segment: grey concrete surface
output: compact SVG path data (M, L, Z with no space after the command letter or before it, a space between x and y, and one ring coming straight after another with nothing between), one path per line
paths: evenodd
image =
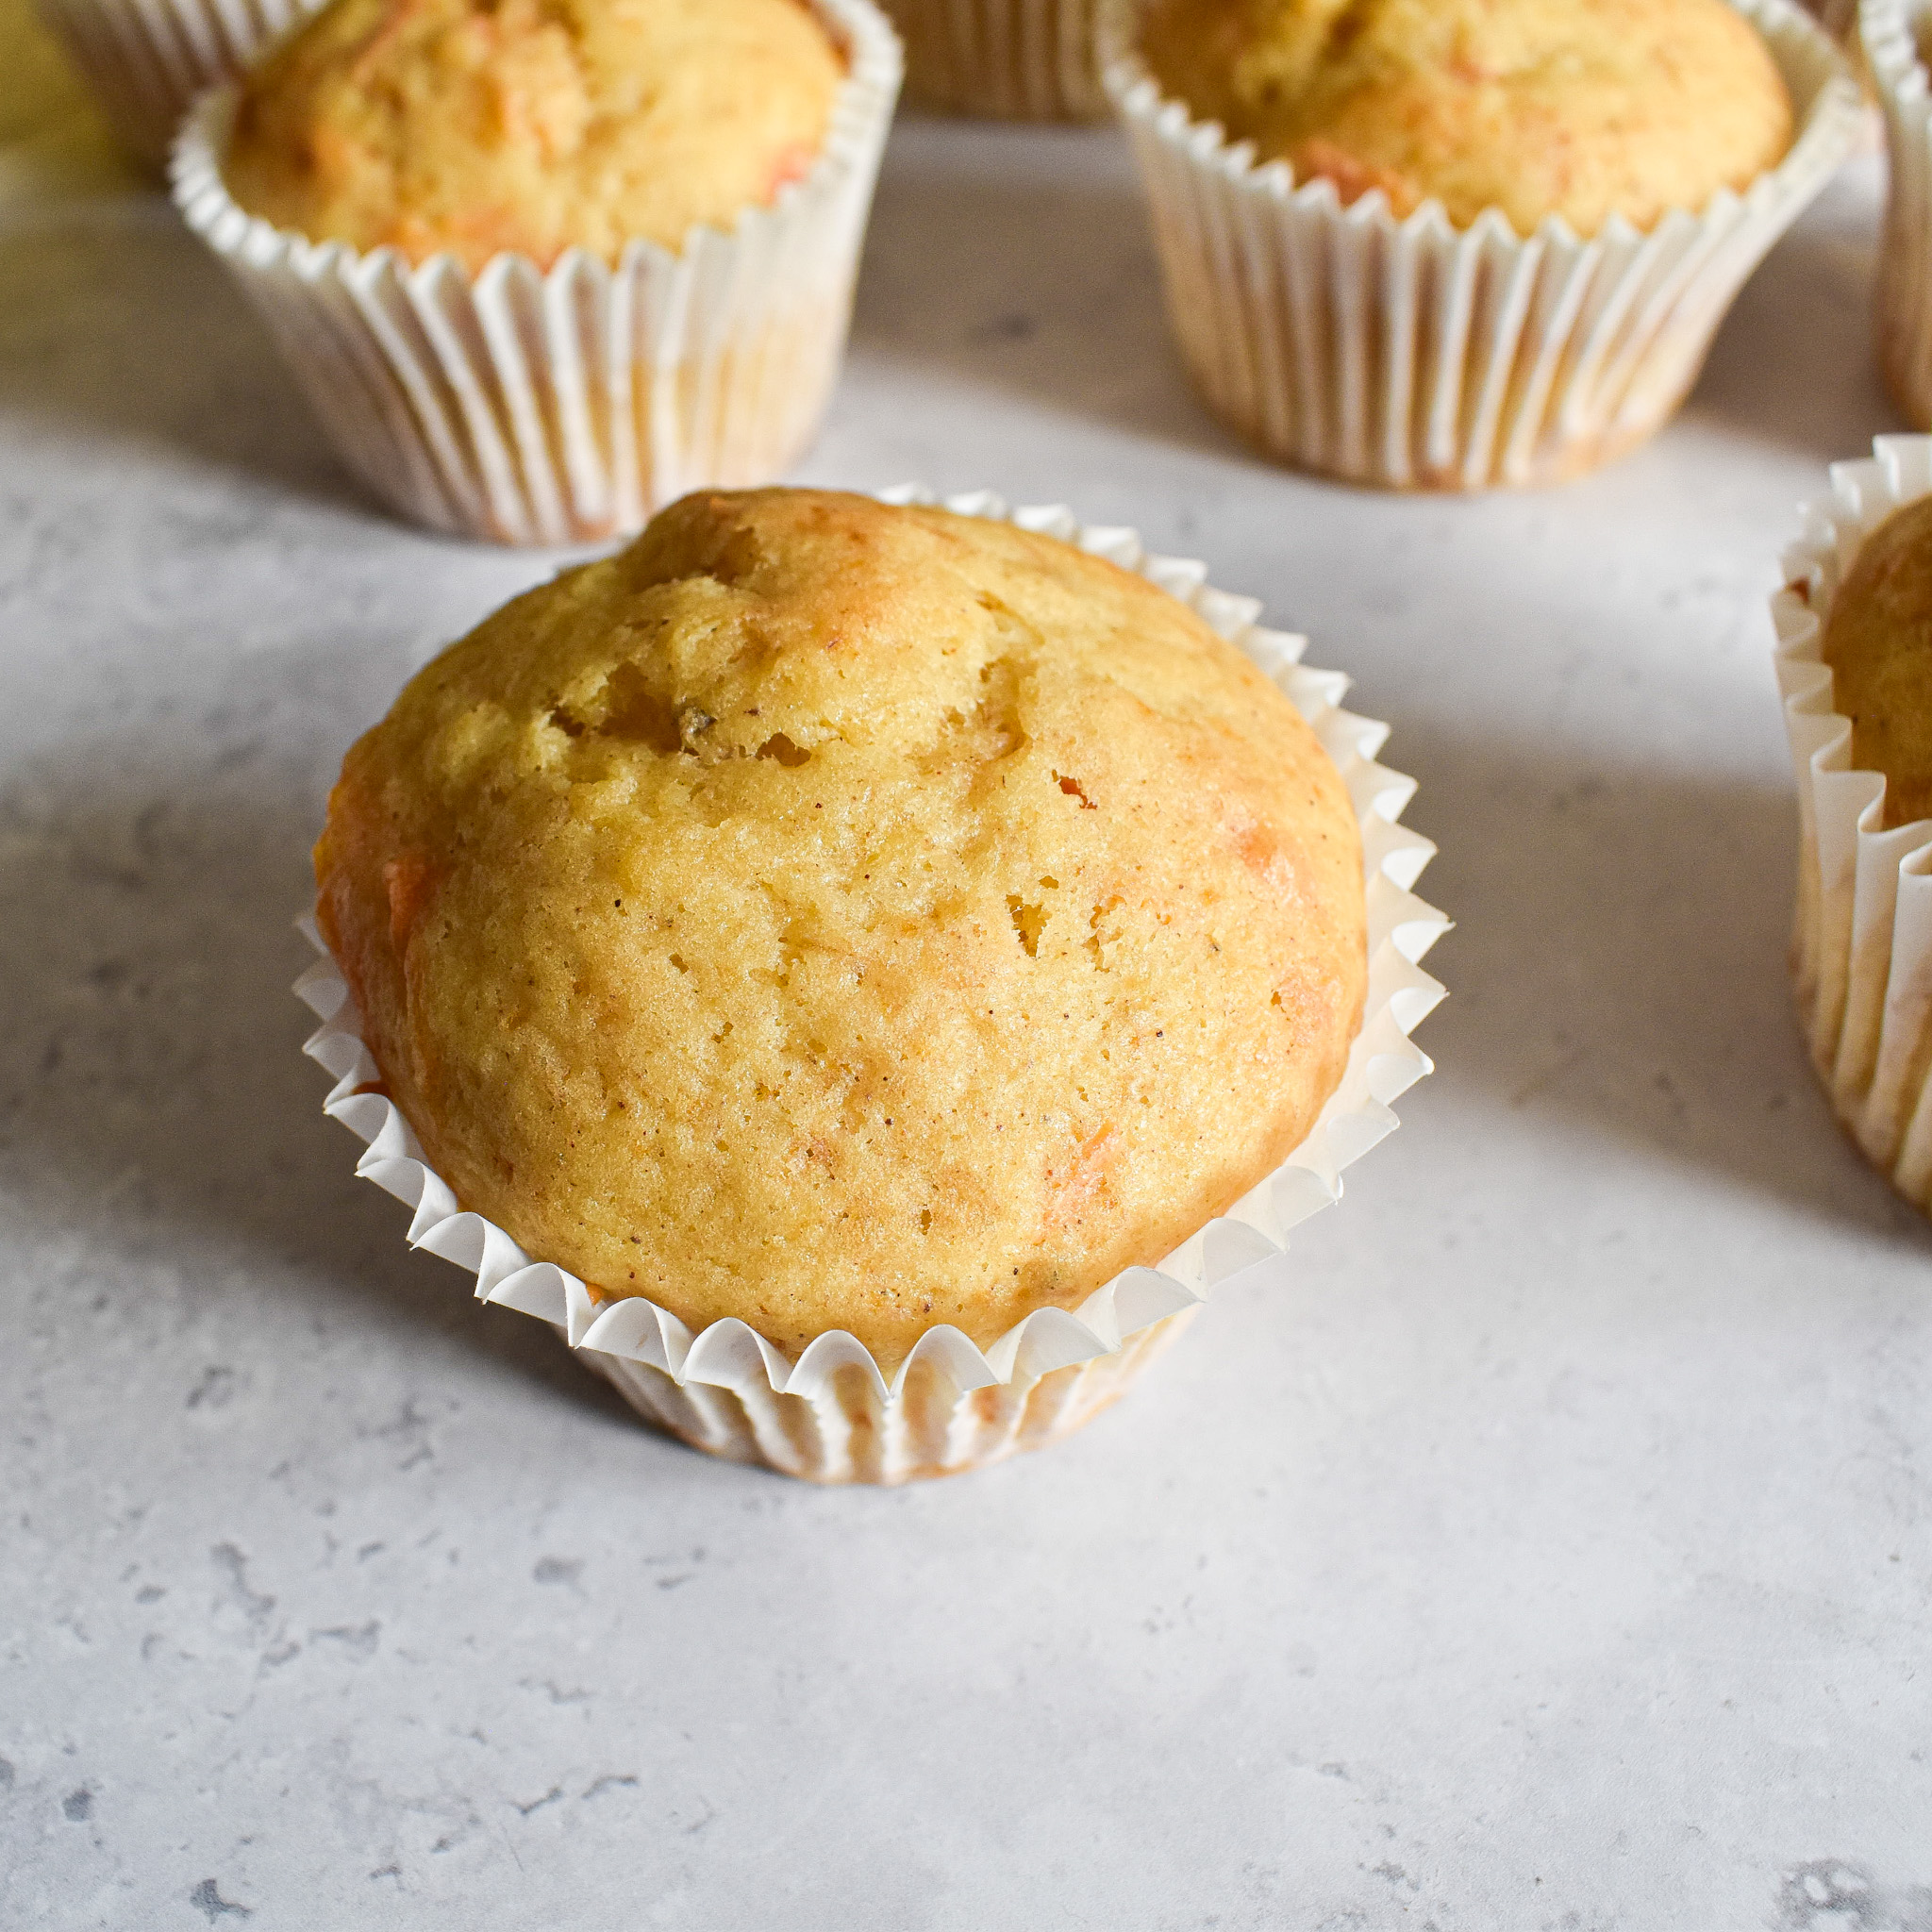
M557 559L474 550L391 525L342 478L248 312L160 203L44 120L22 133L0 227L0 1923L16 1927L695 1928L695 1932L1494 1928L1925 1932L1932 1927L1931 1241L1840 1140L1793 1034L1783 965L1795 823L1763 606L1798 499L1891 422L1866 349L1879 171L1857 164L1747 291L1683 420L1654 448L1560 494L1387 500L1284 475L1241 450L1192 402L1167 345L1141 215L1114 138L904 124L889 156L846 382L806 478L1000 487L1201 555L1346 671L1422 788L1410 819L1442 845L1424 889L1461 923L1432 960L1453 995L1422 1036L1441 1069L1286 1260L1228 1285L1153 1379L1073 1443L974 1478L896 1493L824 1492L709 1461L646 1432L535 1323L472 1304L459 1273L405 1250L403 1210L352 1175L291 996L308 846L335 762L415 663Z

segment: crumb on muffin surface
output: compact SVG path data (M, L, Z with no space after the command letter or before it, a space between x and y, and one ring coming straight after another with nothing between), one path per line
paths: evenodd
M1884 824L1890 829L1932 816L1932 498L1920 498L1894 510L1863 541L1829 607L1822 653L1833 675L1833 708L1853 722L1853 767L1883 773L1887 780Z
M827 492L778 490L687 497L625 551L522 596L428 665L348 756L317 854L320 924L352 984L385 1085L459 1200L607 1294L646 1294L695 1327L735 1314L793 1355L820 1332L845 1327L890 1363L941 1322L986 1344L1035 1307L1073 1307L1127 1265L1155 1264L1293 1151L1342 1074L1366 992L1364 891L1358 828L1341 778L1291 703L1181 603L1106 561L1013 526Z
M238 204L281 228L366 250L391 245L416 262L445 251L475 271L499 252L520 252L546 267L572 245L614 262L634 238L677 249L696 224L729 228L746 207L766 204L816 161L844 72L841 55L805 0L334 0L244 78L223 171Z
M1286 158L1300 178L1332 178L1345 202L1380 188L1398 217L1435 198L1460 227L1495 207L1524 235L1554 213L1582 235L1593 234L1614 213L1645 229L1674 207L1698 211L1720 188L1740 190L1787 153L1794 128L1790 97L1762 39L1725 0L1158 0L1143 30L1142 53L1166 90L1268 158Z

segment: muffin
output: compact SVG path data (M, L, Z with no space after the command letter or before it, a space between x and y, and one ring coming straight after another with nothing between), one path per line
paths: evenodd
M1914 1205L1932 1208L1932 1108L1926 1100L1932 1064L1932 440L1904 437L1880 440L1873 461L1835 466L1833 499L1807 512L1807 538L1786 557L1787 586L1773 605L1779 639L1778 668L1799 790L1801 843L1794 970L1802 1024L1837 1113L1862 1150Z
M1467 489L1559 480L1591 467L1653 434L1689 389L1735 291L1848 150L1857 131L1857 91L1830 38L1783 0L1158 0L1145 14L1118 0L1106 32L1106 81L1131 134L1154 209L1171 310L1185 358L1210 405L1275 456L1382 486Z
M822 147L844 69L840 48L803 0L337 0L249 74L241 87L225 172L236 203L277 227L365 251L391 246L414 262L446 252L475 272L499 252L521 254L545 269L575 246L614 264L633 240L676 251L694 225L728 229L743 208L770 204L786 184L804 178Z
M198 112L176 155L176 200L260 307L347 460L391 507L434 527L507 541L559 543L635 531L658 507L694 487L766 482L796 458L816 430L842 357L858 248L899 74L897 40L869 0L335 0Z
M1099 0L885 0L886 7L906 40L908 88L924 104L961 114L1041 121L1091 119L1106 113L1107 104L1097 73L1094 30Z
M1673 208L1700 208L1721 188L1740 192L1788 152L1793 124L1789 92L1762 40L1724 0L1162 0L1144 26L1142 53L1166 92L1266 159L1286 158L1299 179L1329 178L1344 203L1379 188L1398 219L1432 199L1462 228L1494 207L1524 236L1554 216L1581 235L1593 235L1613 213L1644 229Z
M1041 528L819 491L697 493L662 513L631 547L520 597L427 666L347 757L316 855L319 926L357 1028L353 1052L325 1054L367 1137L430 1168L401 1177L425 1243L490 1270L466 1223L500 1228L516 1245L491 1280L561 1276L578 1296L493 1294L558 1320L647 1410L709 1445L823 1474L828 1427L847 1463L894 1448L899 1474L983 1459L1084 1421L1219 1271L1196 1237L1231 1209L1275 1233L1340 1191L1320 1121L1355 1109L1343 1159L1393 1124L1379 1102L1426 1068L1403 1037L1434 989L1388 936L1441 924L1404 891L1429 848L1391 823L1407 790L1361 757L1380 733L1332 709L1333 680L1288 669L1354 780L1277 682L1207 620L1279 657L1241 608L1154 562L1191 601ZM706 1416L674 1407L695 1376L764 1403L767 1441L706 1441ZM1366 891L1362 823L1373 824L1375 891ZM1364 1029L1374 926L1376 1014ZM1349 783L1382 801L1359 822Z
M316 0L34 0L35 9L87 81L118 142L137 159L158 171L178 128L192 102L208 88L240 74L259 50L304 15Z

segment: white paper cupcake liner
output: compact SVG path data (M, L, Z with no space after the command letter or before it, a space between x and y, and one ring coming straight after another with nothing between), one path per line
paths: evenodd
M1849 152L1862 125L1858 91L1835 42L1788 0L1733 0L1762 33L1793 96L1801 125L1790 154L1741 194L1720 191L1701 212L1671 211L1647 233L1616 217L1588 241L1553 216L1526 240L1494 208L1460 230L1435 201L1396 221L1379 190L1344 206L1326 178L1298 186L1285 160L1257 165L1252 143L1229 144L1220 125L1192 121L1186 104L1167 98L1134 47L1137 0L1110 0L1101 18L1102 76L1128 132L1151 203L1172 322L1185 360L1209 406L1271 454L1298 466L1380 487L1460 490L1550 483L1590 469L1647 438L1669 418L1697 375L1716 330L1743 281Z
M1040 121L1092 119L1106 115L1108 102L1100 83L1095 49L1096 0L882 0L907 41L908 89L923 102L963 114Z
M1804 510L1804 534L1783 558L1786 586L1773 600L1777 670L1799 795L1801 840L1792 967L1801 1024L1837 1114L1860 1148L1907 1200L1932 1208L1932 820L1884 829L1885 777L1852 766L1852 721L1834 709L1833 675L1822 658L1824 626L1837 591L1866 536L1898 507L1932 492L1932 438L1879 438L1872 459L1833 465L1831 497Z
M238 75L261 47L320 4L322 0L34 0L40 18L62 43L93 92L118 139L138 157L158 168L165 161L173 138L191 104L209 87Z
M822 154L809 174L766 208L747 208L730 232L696 226L678 252L633 241L617 266L573 249L546 272L522 255L501 254L474 275L446 255L414 267L391 248L365 253L277 230L236 205L220 176L236 92L219 88L194 108L176 143L172 173L179 208L256 303L342 457L380 498L404 516L443 531L511 543L569 544L636 531L659 507L695 488L768 483L798 458L815 433L840 372L865 222L901 75L898 40L872 0L811 0L849 61Z
M322 957L295 985L323 1023L305 1049L337 1078L325 1108L367 1144L356 1169L414 1208L409 1241L475 1272L477 1297L544 1319L646 1417L702 1450L819 1481L892 1483L969 1470L1071 1433L1123 1391L1192 1313L1213 1284L1286 1247L1291 1228L1341 1197L1342 1170L1398 1125L1391 1105L1432 1066L1408 1035L1444 993L1418 963L1448 923L1410 891L1436 848L1399 822L1415 782L1375 762L1389 727L1341 709L1347 678L1300 664L1305 640L1260 627L1258 602L1208 588L1201 563L1148 554L1131 529L1079 525L1064 508L1009 508L991 492L944 499L946 508L1048 532L1136 571L1181 599L1263 668L1307 718L1345 780L1361 826L1367 879L1370 974L1364 1019L1343 1077L1308 1137L1282 1167L1159 1264L1124 1271L1074 1311L1036 1310L983 1350L950 1324L930 1328L890 1374L850 1332L821 1334L793 1362L741 1320L720 1320L696 1334L673 1313L641 1297L599 1302L579 1278L525 1254L499 1226L462 1209L449 1187L430 1170L402 1113L373 1085L380 1080L348 988L309 920L301 924ZM885 491L888 501L933 503L929 491Z
M1890 161L1890 188L1876 297L1876 331L1881 368L1895 403L1908 421L1922 428L1932 427L1932 96L1916 42L1932 0L1863 0L1859 21L1860 38L1885 122Z

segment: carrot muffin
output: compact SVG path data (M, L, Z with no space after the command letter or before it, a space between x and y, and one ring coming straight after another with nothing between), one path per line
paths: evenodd
M1075 1307L1125 1267L1155 1263L1264 1178L1304 1140L1343 1072L1367 986L1362 849L1348 793L1308 725L1264 675L1176 599L1099 558L1019 527L830 492L777 490L686 497L625 551L521 596L428 665L348 756L317 852L320 926L352 987L385 1088L459 1200L607 1296L646 1295L694 1327L737 1315L792 1356L822 1332L848 1329L889 1364L946 1322L984 1346L1035 1308Z
M1758 34L1725 0L1159 0L1145 27L1141 52L1166 90L1266 158L1286 158L1298 176L1332 178L1345 201L1380 188L1398 217L1435 198L1460 227L1495 207L1524 235L1552 214L1589 236L1614 213L1645 229L1672 208L1700 209L1719 188L1740 190L1781 159L1792 141L1793 108L1785 83Z
M729 228L743 208L771 202L784 185L806 175L820 150L844 71L841 54L805 0L336 0L244 78L223 174L237 203L278 227L364 250L390 245L415 261L447 252L474 270L500 252L517 251L545 267L574 245L614 262L634 238L678 249L694 225Z
M1823 638L1823 658L1833 675L1833 708L1853 723L1853 768L1886 776L1884 824L1890 829L1932 817L1932 498L1921 498L1894 511L1865 540L1831 604Z

